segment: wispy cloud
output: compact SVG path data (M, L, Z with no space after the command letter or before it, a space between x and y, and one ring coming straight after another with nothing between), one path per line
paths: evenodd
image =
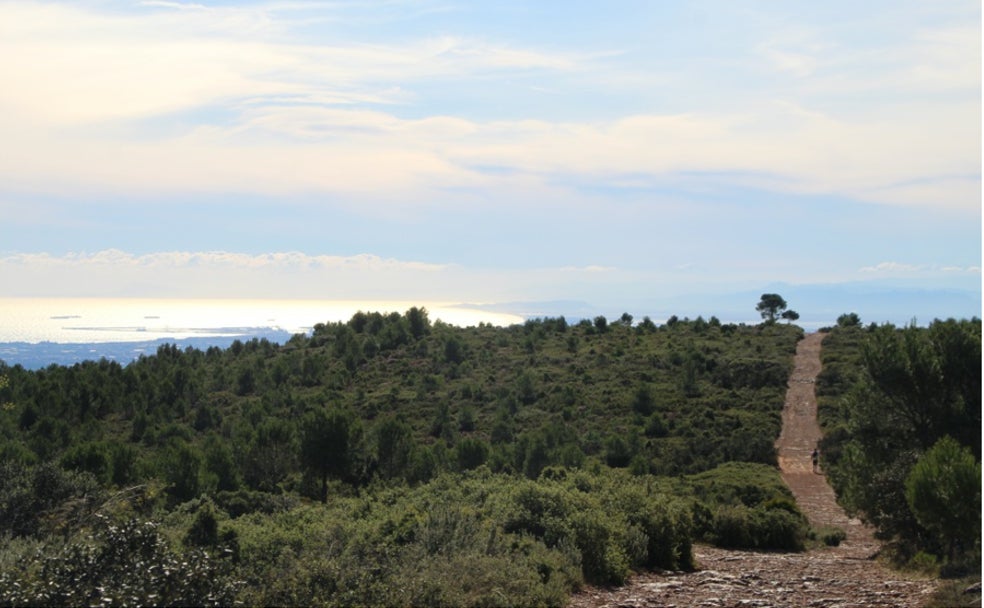
M814 33L772 41L760 49L780 69L811 81L785 99L770 89L728 111L711 104L682 113L635 113L602 120L492 119L426 108L437 99L424 91L437 82L451 91L471 85L490 89L528 70L543 75L538 86L550 85L550 75L578 74L588 87L602 68L622 70L615 57L598 51L550 50L462 35L409 35L399 42L350 42L330 36L290 38L296 24L283 14L345 18L344 5L279 4L220 7L168 2L145 3L144 9L113 13L66 5L11 3L0 5L0 53L18 60L0 63L1 177L14 187L53 193L260 192L275 195L319 193L340 199L435 201L459 189L508 190L520 177L531 198L551 187L587 177L602 183L642 175L660 178L691 172L731 172L746 183L781 192L837 195L875 202L979 210L980 180L979 98L954 102L920 101L854 114L814 107L818 86L850 96L880 80L883 87L931 92L980 84L980 61L963 57L980 39L979 29L967 28L923 29L904 48L903 59L883 65L885 53L862 60L880 69L863 75L849 66L856 58L850 49L818 47ZM477 165L507 168L510 173L493 176L471 169Z
M574 266L563 267L559 269L560 272L571 273L590 273L594 274L609 273L617 271L614 267L598 265L589 265L582 267L572 267Z
M914 123L901 128L893 121L856 124L779 105L769 119L788 128L778 129L754 116L730 115L633 116L608 124L549 123L534 121L484 123L446 116L406 121L386 112L332 108L252 107L241 114L243 122L229 127L203 126L186 133L157 140L67 137L10 124L6 144L12 151L0 164L0 170L12 183L27 182L41 191L77 189L104 192L121 189L132 194L155 192L263 192L274 195L318 191L341 197L356 194L378 200L392 199L397 192L404 201L439 200L448 188L484 188L488 193L522 179L530 194L567 182L572 189L587 177L605 183L644 175L674 179L684 173L735 173L738 179L761 188L794 193L830 194L880 202L979 210L980 179L973 150L974 132L956 125ZM496 176L473 169L478 165L505 168ZM947 146L939 138L940 130L953 135Z
M150 2L8 0L0 10L0 99L0 252L55 251L0 259L0 288L20 293L163 294L324 297L375 296L484 301L641 296L703 283L943 277L953 284L972 284L980 248L981 179L980 6L975 1L897 3L891 11L849 3L633 3L631 8L442 0ZM902 265L910 256L939 266ZM803 238L805 229L822 233L825 239Z
M68 296L225 297L258 297L336 299L370 299L485 302L514 299L547 298L576 286L581 292L593 290L593 284L585 278L595 277L603 283L626 280L627 275L612 268L600 266L498 270L388 258L365 254L350 256L311 255L299 252L282 252L262 254L216 251L171 251L138 255L119 250L111 249L92 252L75 252L59 255L44 253L23 253L0 257L1 296Z
M274 11L251 8L214 8L153 2L152 7L179 6L186 10L120 14L102 14L66 5L8 3L0 6L0 49L19 60L2 64L0 72L7 84L0 103L43 125L60 126L135 118L222 103L248 103L279 95L314 103L390 102L391 83L438 77L476 76L484 71L526 69L571 70L577 63L578 55L550 54L532 49L510 47L457 36L422 37L399 45L328 41L316 43L293 42L289 33L290 22L279 22Z

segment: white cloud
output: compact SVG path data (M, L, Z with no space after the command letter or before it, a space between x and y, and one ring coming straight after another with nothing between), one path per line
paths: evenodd
M254 42L241 34L234 37L228 34L243 27L242 19L211 19L182 12L180 17L157 14L152 18L137 16L105 16L63 5L6 3L0 9L0 31L0 52L18 59L0 64L0 76L9 85L0 96L0 107L19 114L40 125L55 127L150 116L246 96L286 92L285 84L263 79L264 72L278 69L291 59L273 45ZM209 37L217 30L227 34L217 39Z
M926 269L927 265L917 265L894 262L882 262L875 265L860 268L858 272L867 273L905 273L922 271Z
M409 261L404 261L367 254L348 256L310 255L299 252L278 252L258 254L218 251L192 252L182 251L156 252L138 255L116 249L108 249L94 252L70 252L61 257L45 253L19 253L0 258L0 263L5 264L41 267L80 268L104 265L110 265L120 268L180 269L200 266L223 267L235 267L247 269L271 268L275 269L296 268L347 270L375 272L386 270L436 272L448 269L448 265Z
M965 267L949 265L927 264L913 264L889 261L859 268L858 272L868 274L895 275L928 275L951 274L980 275L980 267L972 266Z
M244 123L230 128L203 127L185 135L158 140L61 137L9 124L5 145L12 151L0 161L0 171L11 184L22 183L39 190L123 191L135 194L170 192L257 192L276 195L310 192L384 200L441 201L447 189L473 188L502 189L521 181L529 193L573 180L614 183L626 176L664 178L677 173L732 173L752 186L795 193L827 193L877 202L934 206L980 211L979 142L959 112L930 124L896 118L855 124L781 103L767 115L718 115L634 116L610 123L588 124L529 121L483 123L444 116L409 121L378 111L313 108L256 108L244 113ZM475 169L482 166L509 168L510 172L491 175Z
M956 92L969 93L978 98L981 85L981 49L980 4L973 2L952 2L933 6L919 3L908 6L893 6L890 11L857 9L843 12L834 3L802 15L794 15L792 5L772 6L753 12L747 21L763 39L754 46L753 59L757 59L756 67L771 68L777 77L792 77L782 82L785 89L793 94L821 95L830 98L846 98L859 109L879 109L910 96L950 94Z
M600 185L685 173L730 173L738 183L782 192L835 195L882 203L947 207L980 213L980 97L940 97L940 92L980 85L979 28L926 28L890 49L856 51L843 45L817 43L823 32L804 31L765 43L757 51L802 81L802 88L776 90L751 83L741 91L743 102L726 111L715 101L683 113L639 113L601 120L568 121L480 119L429 112L418 88L438 82L450 87L496 86L496 75L573 73L590 80L600 71L583 65L601 54L554 52L454 35L407 37L406 43L379 44L291 39L290 4L219 8L172 2L147 2L142 10L103 14L67 5L12 2L0 5L0 53L16 60L0 62L0 177L10 188L64 195L79 192L130 196L208 192L243 192L282 196L313 192L335 201L413 204L458 202L463 190L482 191L489 200L520 189L528 199L587 180ZM851 111L828 109L814 95L858 95L873 89L880 93ZM510 170L494 175L474 169L485 165ZM618 78L617 57L607 56L613 74L603 78ZM420 118L399 116L409 103Z
M939 92L954 89L959 89L979 92L981 85L981 26L979 22L973 26L962 26L933 29L922 29L916 34L911 59L904 74L905 80L912 86L926 90Z
M425 77L474 75L483 71L529 69L570 70L578 57L511 48L453 36L425 38L402 45L343 43L314 44L292 42L287 23L276 20L275 9L226 7L215 8L169 3L144 4L153 7L179 7L183 9L125 14L101 14L61 4L13 3L0 4L0 53L17 59L0 63L0 77L5 83L0 106L47 126L89 124L101 121L139 118L215 104L237 104L272 96L291 96L295 101L345 103L394 101L386 84Z
M594 282L625 281L628 274L595 264L577 268L484 269L380 257L368 254L349 256L311 255L300 252L281 252L258 254L216 251L167 251L138 255L114 249L92 252L74 252L59 256L43 253L23 253L0 257L0 296L143 297L284 298L409 300L483 303L523 299L552 298L560 294L590 291Z
M597 274L617 272L616 268L610 266L596 265L586 265L588 266L579 267L569 266L560 268L559 271L567 273L574 273Z

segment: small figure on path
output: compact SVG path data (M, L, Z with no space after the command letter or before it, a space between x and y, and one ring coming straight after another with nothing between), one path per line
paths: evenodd
M813 472L816 473L818 472L819 452L817 448L815 448L812 453L812 464Z

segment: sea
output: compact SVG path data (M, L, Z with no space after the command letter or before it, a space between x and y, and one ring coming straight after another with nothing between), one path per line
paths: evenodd
M66 365L86 360L110 359L125 364L143 355L152 354L162 344L202 348L213 346L225 347L238 339L265 338L282 344L296 333L310 333L316 324L349 320L356 312L404 312L415 306L427 308L430 321L440 320L451 325L466 326L485 324L503 326L524 322L520 315L483 310L478 307L444 302L357 301L319 300L237 299L73 298L0 298L0 362L36 369L52 364Z

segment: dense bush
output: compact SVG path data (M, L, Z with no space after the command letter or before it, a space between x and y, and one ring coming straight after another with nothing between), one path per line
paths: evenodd
M688 477L685 482L700 502L697 508L696 534L699 538L722 547L760 549L802 550L810 533L808 522L796 505L790 491L774 469L760 465L729 463L710 471Z
M828 526L824 526L814 532L813 537L818 538L825 546L839 546L839 544L847 538L846 532L840 528Z
M237 593L237 584L227 577L230 566L219 556L198 549L178 553L170 549L154 523L131 520L118 523L96 513L92 531L85 535L78 535L63 545L47 544L32 562L20 562L20 568L8 570L0 574L0 601L6 605L78 606L85 605L184 605L221 606L231 604Z
M490 475L486 468L464 476L442 477L413 490L404 487L381 489L370 497L341 499L322 506L310 505L269 516L254 514L229 522L239 538L241 572L248 585L242 596L248 604L427 605L563 605L568 594L580 584L582 576L578 557L528 535L506 531L502 514L517 479Z
M0 532L14 537L23 536L44 536L73 525L102 502L107 494L91 474L66 471L53 463L31 466L9 461L0 462Z
M905 493L907 504L919 523L933 536L936 543L945 549L945 557L953 561L974 548L966 546L967 541L979 543L981 527L981 463L976 461L970 449L962 446L949 436L944 436L916 462L905 482Z
M442 476L417 488L394 487L373 492L370 498L345 498L321 507L311 505L272 515L253 514L228 522L237 533L243 575L251 603L307 603L312 599L297 596L298 589L329 590L338 603L398 605L428 603L463 605L499 604L504 589L510 589L511 604L558 604L584 580L604 584L622 583L633 567L692 569L690 509L684 502L670 496L647 492L621 473L591 474L560 469L537 481L492 474L484 467L464 475ZM307 577L318 578L316 586ZM425 577L425 588L417 577Z
M978 571L980 562L981 336L981 321L936 321L927 327L861 326L855 319L846 318L824 340L823 358L824 370L818 382L820 420L826 432L821 446L826 472L844 506L876 526L878 537L889 541L894 556L904 564L920 553L938 557L942 563L969 564Z
M807 531L807 525L803 518L784 509L750 508L740 505L720 506L714 514L710 538L717 546L735 548L768 549L801 550Z

